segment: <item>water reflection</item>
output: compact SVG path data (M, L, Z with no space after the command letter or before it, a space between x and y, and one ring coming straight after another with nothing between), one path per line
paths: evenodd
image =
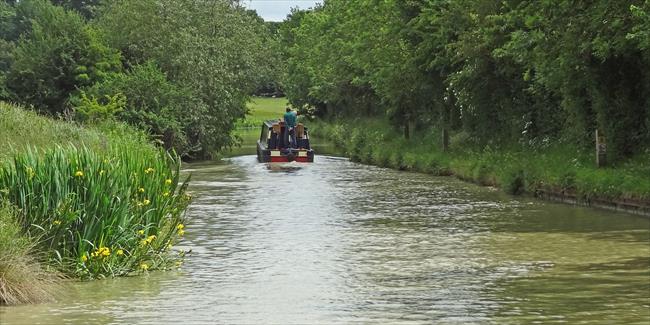
M258 164L254 156L232 158L221 164L193 164L186 168L193 173L192 190L197 197L189 212L192 218L184 248L194 250L183 272L154 273L149 276L76 284L71 295L57 304L0 309L3 324L95 323L99 324L222 323L248 324L415 323L443 323L494 322L505 323L566 321L571 322L650 322L650 220L632 216L513 198L452 179L389 170L355 164L343 159L318 156L316 164Z

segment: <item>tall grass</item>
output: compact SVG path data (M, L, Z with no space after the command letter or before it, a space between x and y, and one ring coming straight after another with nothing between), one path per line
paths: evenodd
M41 116L33 112L12 104L0 102L0 160L11 159L14 154L22 152L30 148L50 148L55 145L65 145L84 146L97 151L106 151L114 144L118 143L131 150L153 150L153 146L149 145L149 140L146 134L121 123L108 121L97 125L87 125L83 126L61 120Z
M462 133L456 135L452 140L452 145L449 151L443 152L440 147L440 133L434 130L416 133L411 140L405 140L401 134L394 131L386 121L378 119L368 119L349 122L334 121L330 123L322 121L312 124L312 135L328 139L345 150L346 154L354 161L402 170L410 170L441 175L455 175L460 178L485 185L497 186L512 194L535 193L540 190L561 191L574 194L585 201L593 198L606 199L626 199L646 201L650 199L650 150L624 162L608 168L596 168L593 153L565 143L528 145L518 144L479 147L463 139Z
M51 300L60 276L57 272L44 269L38 259L39 255L33 246L33 241L23 235L22 228L17 219L16 211L6 201L0 201L0 305L5 304L11 305L25 303L33 303Z
M64 272L85 278L125 275L135 271L169 267L175 261L167 252L183 233L184 212L190 198L185 194L187 183L178 186L180 162L178 158L163 152L153 154L146 150L138 151L126 150L118 145L100 154L85 147L60 147L44 150L30 150L16 155L0 169L0 195L19 208L20 216L24 221L23 226L32 237L39 238L39 247L48 253L48 257Z

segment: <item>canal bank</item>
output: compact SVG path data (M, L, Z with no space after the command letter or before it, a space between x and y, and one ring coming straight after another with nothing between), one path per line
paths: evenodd
M552 146L548 144L533 144L505 146L475 146L461 134L452 138L447 150L442 150L438 132L416 133L407 141L383 120L357 120L347 122L336 121L332 122L317 121L312 124L312 135L335 143L343 155L356 162L401 170L407 170L442 176L455 176L460 179L482 185L496 187L509 194L534 196L541 199L624 212L650 217L650 163L650 151L608 168L595 168L594 154L563 143Z
M188 212L187 234L181 248L193 252L180 272L153 272L146 276L74 284L57 303L0 309L0 319L7 324L93 323L100 324L221 323L254 324L495 323L565 322L570 323L642 323L650 321L647 280L650 275L650 220L629 215L514 197L487 187L481 187L452 178L399 171L354 163L346 159L321 155L315 164L259 164L253 154L212 162L186 164L184 172L193 174L190 189L196 196Z

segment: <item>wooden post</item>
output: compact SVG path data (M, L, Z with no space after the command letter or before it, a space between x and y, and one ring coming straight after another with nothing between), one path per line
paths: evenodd
M449 143L449 134L447 129L445 128L443 128L442 133L442 148L443 152L447 152L448 151Z
M603 134L597 130L595 131L596 141L596 163L598 168L606 166L607 162L607 149L606 140Z
M410 121L407 121L405 125L404 126L404 136L406 140L410 139Z

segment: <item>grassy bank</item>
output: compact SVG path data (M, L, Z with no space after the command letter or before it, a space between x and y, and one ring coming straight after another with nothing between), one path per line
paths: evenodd
M2 225L0 257L0 302L9 304L38 301L48 298L50 283L61 274L70 277L87 279L126 275L171 267L180 262L180 257L171 253L170 249L184 234L184 213L190 198L185 192L187 185L179 180L180 161L176 156L160 151L151 145L146 135L116 122L84 127L63 121L46 118L10 104L0 103L0 144L5 149L0 152L0 202L4 208L0 210Z
M596 168L592 152L578 149L568 144L558 143L515 144L508 146L491 146L479 147L473 144L461 133L452 135L450 149L446 153L441 150L440 132L416 133L411 140L405 140L401 133L396 132L383 120L359 120L347 123L339 122L328 123L320 121L312 127L314 135L329 139L342 148L352 160L364 163L404 170L409 170L440 175L452 175L484 185L496 186L511 194L520 194L524 193L537 194L543 191L573 195L580 201L603 200L625 200L635 202L647 203L650 199L650 151L609 168Z
M237 127L242 128L249 127L258 129L263 121L277 119L281 118L285 112L285 109L288 104L287 98L256 97L254 97L252 101L247 104L248 111L244 120L237 121Z

